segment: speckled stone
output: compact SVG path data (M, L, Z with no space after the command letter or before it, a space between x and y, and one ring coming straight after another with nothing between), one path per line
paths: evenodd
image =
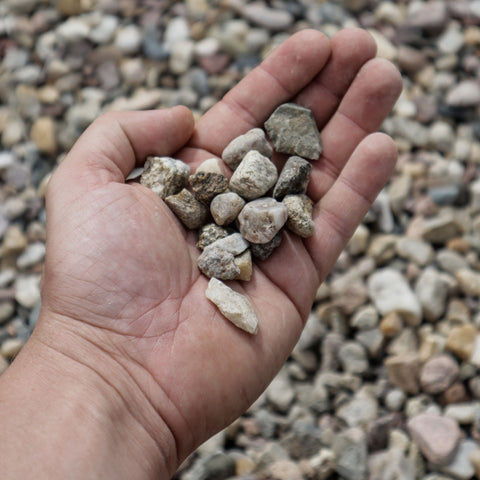
M320 140L320 134L317 127L312 113L309 109L293 103L287 103L279 106L265 123L265 128L269 136L273 143L275 151L282 153L293 155L297 155L312 160L317 160L322 152L322 148Z
M265 132L259 128L255 128L240 136L232 140L222 152L222 160L233 170L235 170L248 152L254 150L267 157L272 158L273 150L265 136Z
M206 296L211 302L215 304L221 313L237 327L251 334L256 334L258 330L258 319L252 304L245 296L235 291L216 278L212 278L209 282L206 292Z
M245 205L245 201L235 192L228 192L217 195L210 204L210 211L217 225L227 225L235 221L238 215Z
M217 240L225 237L229 234L228 230L214 223L208 223L200 228L198 240L196 244L198 248L203 249Z
M196 199L206 205L209 205L213 198L217 195L225 192L228 188L228 179L221 173L200 171L189 177L189 182Z
M186 189L182 189L178 194L169 196L165 198L165 202L186 227L190 229L197 229L206 223L208 216L208 208L197 200L191 192Z
M190 169L188 165L181 161L168 157L149 156L146 161L143 172L140 179L141 184L151 189L163 199L171 195L175 195L187 185L190 174Z
M270 242L283 226L286 223L288 215L286 206L272 198L261 198L246 204L242 210L238 217L239 230L243 237L250 242L264 244Z
M312 218L313 208L313 202L305 195L287 195L281 202L286 206L288 217L286 225L289 230L303 238L307 238L313 235L314 231L314 223Z
M264 244L258 244L250 243L250 247L253 257L260 260L266 260L271 256L275 249L279 247L282 241L282 237L281 233L277 233L273 238L273 239L268 242Z
M273 192L273 197L278 200L282 200L286 195L293 194L305 194L307 189L308 184L312 167L311 163L300 157L296 156L292 156L286 162L279 176Z
M270 159L256 151L249 151L245 156L231 177L229 186L231 190L248 200L256 199L267 193L276 183L278 176L277 169Z

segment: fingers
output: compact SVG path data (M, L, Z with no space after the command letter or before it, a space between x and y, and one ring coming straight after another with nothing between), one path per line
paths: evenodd
M148 155L171 155L185 144L193 133L194 121L191 113L186 107L176 107L169 109L140 112L116 112L103 115L92 124L79 139L57 171L52 180L56 177L63 177L61 181L74 184L78 187L90 188L110 182L124 182L126 177L137 163L143 162ZM83 178L86 182L77 182Z
M264 122L277 106L291 99L313 79L324 66L330 56L330 46L327 37L318 31L310 30L304 30L294 35L277 48L256 68L248 75L200 120L190 143L190 147L203 148L218 156L232 139L244 133L252 128L262 126Z
M323 280L358 225L364 217L372 203L389 178L393 170L397 156L397 149L392 139L383 133L376 133L370 135L361 142L354 152L338 178L322 199L316 204L314 212L315 228L314 236L305 242L319 273L319 277Z
M383 121L390 112L401 91L402 83L399 72L390 62L380 59L373 59L366 63L361 69L343 98L337 110L321 132L323 151L320 160L314 163L310 185L309 194L313 200L317 201L325 195L335 181L358 144L368 135L378 129Z

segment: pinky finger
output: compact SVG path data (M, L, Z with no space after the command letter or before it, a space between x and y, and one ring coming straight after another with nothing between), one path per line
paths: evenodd
M394 142L389 136L381 133L374 133L365 138L357 147L337 179L330 189L316 205L314 211L315 233L306 244L322 281L334 264L337 258L364 217L373 202L390 177L396 162L397 152Z

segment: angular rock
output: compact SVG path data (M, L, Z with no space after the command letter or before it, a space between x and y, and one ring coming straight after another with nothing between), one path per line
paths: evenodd
M322 151L320 136L315 120L312 113L309 109L293 103L287 103L279 106L265 123L265 128L277 152L292 155L297 155L312 160L317 160Z
M215 278L210 279L206 292L206 297L217 306L220 312L237 327L251 334L256 334L258 330L258 319L252 304L245 296L236 292L221 281Z
M418 393L419 388L418 381L418 377L420 365L418 355L414 353L406 353L408 354L403 354L387 357L384 363L386 367L389 381L404 392L414 394Z
M443 279L439 271L432 267L427 267L418 278L415 287L415 293L422 307L423 313L425 318L430 321L437 321L445 311L448 292L448 286Z
M184 188L179 194L167 196L164 201L186 227L190 229L196 229L204 225L208 217L208 208L197 200L192 193Z
M218 195L227 191L228 187L228 179L221 173L200 171L190 176L189 183L196 199L205 205L209 205L213 198Z
M407 429L413 440L419 447L421 451L430 462L439 465L448 465L453 459L461 437L461 432L456 421L450 418L427 413L422 413L409 419L407 423Z
M294 195L306 193L312 167L311 163L300 157L296 156L292 156L286 162L279 176L273 192L273 197L278 200L282 200L287 195L294 194Z
M353 374L361 374L366 372L369 367L367 356L364 348L357 342L350 341L344 343L340 348L338 352L338 357L344 371Z
M210 207L210 211L217 225L227 225L235 221L238 215L245 205L245 201L235 192L227 192L217 195L211 202Z
M459 367L456 361L449 355L440 355L427 361L422 367L419 378L421 387L424 392L435 395L444 392L451 385L455 382L459 374Z
M220 160L217 158L211 158L202 162L197 168L195 172L196 173L214 173L221 174L223 173L220 164Z
M278 177L277 169L270 159L256 151L252 151L247 153L231 177L229 185L231 190L248 200L252 200L260 197L266 193L275 185Z
M273 150L265 136L265 132L259 128L255 128L240 136L232 140L222 152L222 160L233 170L235 170L248 152L252 151L256 151L266 157L271 158L273 154Z
M273 239L268 242L264 244L258 244L252 243L250 244L252 256L260 260L265 260L269 258L275 249L279 247L282 241L282 235L278 232L273 238Z
M144 171L141 176L140 183L145 186L151 189L163 199L169 196L179 193L188 183L190 172L189 166L183 162L169 157L165 157L149 156L145 162Z
M280 230L286 222L288 217L287 208L281 203L272 198L261 198L247 203L240 213L238 217L239 230L243 237L250 242L258 244L264 244L270 242Z
M228 230L214 223L210 223L201 227L199 231L199 237L196 245L198 248L203 249L217 240L225 237L229 234Z
M342 404L336 411L336 416L341 419L350 427L360 427L365 428L378 417L378 403L375 398L364 391L360 390L348 401Z
M234 258L235 265L239 268L240 272L237 278L238 280L247 281L251 280L253 270L252 257L250 250L246 250L245 252L239 255Z
M407 281L401 273L391 268L384 268L373 273L370 277L368 283L369 294L376 307L383 316L391 312L396 312L401 315L408 324L415 326L420 323L422 316L422 311L420 303L411 289Z
M303 238L307 238L312 236L314 232L314 224L312 216L313 212L313 202L305 195L287 195L281 202L286 206L288 217L286 225L289 230Z
M217 240L209 246L204 249L208 250L219 249L224 250L236 256L242 253L249 247L249 243L238 233L234 233L222 238Z
M368 465L367 444L364 432L358 428L351 428L336 435L333 445L333 450L337 459L335 470L344 480L366 480L368 476Z
M446 339L445 349L453 353L461 359L464 360L469 360L473 352L476 339L478 332L474 325L470 324L465 324L451 329Z

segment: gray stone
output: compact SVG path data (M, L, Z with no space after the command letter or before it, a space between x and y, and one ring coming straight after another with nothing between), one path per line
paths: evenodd
M312 167L311 163L302 158L297 156L293 156L288 159L283 168L276 183L273 193L273 197L278 200L282 200L287 195L292 195L304 194L306 193Z
M314 233L314 224L312 216L313 212L313 202L305 195L288 195L283 198L282 203L286 206L288 217L286 224L286 226L289 230L303 238L311 237Z
M285 153L291 155L297 155L312 160L317 160L322 152L319 132L314 118L312 113L309 109L293 103L287 103L279 106L265 123L265 127L268 134L273 143L275 150L280 153Z
M480 297L480 273L469 268L465 268L457 271L455 277L458 282L461 291L467 296Z
M407 237L400 237L395 245L396 252L400 257L405 258L415 263L420 266L426 265L432 261L434 255L434 251L431 245L424 241L418 239Z
M439 250L436 256L436 261L440 266L443 270L453 275L455 275L459 270L468 268L468 263L466 259L461 255L453 250L447 249Z
M41 242L36 242L27 246L23 253L18 257L17 262L17 267L22 270L22 269L26 269L34 266L41 262L44 259L46 251L45 244Z
M336 416L341 419L350 427L360 427L365 428L378 417L378 404L375 398L362 390L360 390L353 398L340 406L336 412Z
M428 360L422 367L419 378L421 387L424 392L432 394L438 394L444 392L449 386L453 384L458 377L459 373L459 367L456 361L449 355L440 355Z
M188 165L181 161L168 157L162 157L150 156L146 160L140 183L145 186L151 189L163 199L168 196L178 194L188 183L190 173L190 169Z
M359 331L355 336L355 340L364 347L367 351L370 358L377 358L382 352L385 338L382 332L379 328L374 328L372 329Z
M203 204L198 201L190 191L183 189L178 194L169 196L165 198L165 202L186 227L190 229L196 229L204 225L208 217L208 208Z
M365 350L359 343L351 341L342 344L338 352L338 357L344 371L353 374L360 374L364 373L369 369L369 365Z
M392 384L399 388L406 393L416 394L419 389L418 379L420 364L418 355L414 353L407 353L389 357L388 356L384 362L387 370L388 378Z
M15 311L15 306L13 301L0 301L0 324L2 324L9 320L13 315Z
M442 244L453 238L461 235L464 231L464 227L459 220L449 213L430 218L425 220L423 224L422 238L426 241L436 244Z
M475 441L471 439L466 439L461 441L455 454L455 455L450 463L441 469L442 472L453 477L457 480L468 480L472 478L475 473L475 470L469 458L471 453L479 449L479 444Z
M240 12L244 17L260 27L275 31L281 31L289 28L293 24L294 18L292 14L286 10L271 8L260 2L248 3L238 2L232 2L240 6Z
M406 397L405 393L400 388L394 388L388 392L385 398L385 404L387 408L391 411L400 411L405 401Z
M415 293L422 307L423 313L425 318L430 321L435 321L439 319L445 311L448 292L448 286L443 279L439 271L432 266L425 269L418 278L415 287Z
M273 239L268 242L264 244L258 244L252 243L250 244L252 256L260 260L265 260L269 258L275 249L279 247L282 241L282 235L278 232L273 238Z
M249 300L243 295L235 291L216 278L211 278L206 291L206 296L211 302L215 304L224 317L226 318L239 328L251 334L256 334L258 330L258 319L253 306Z
M456 107L473 107L480 104L480 83L476 80L464 80L451 88L446 97L446 102L449 106Z
M272 198L261 198L247 203L240 213L238 217L239 230L243 237L250 242L258 244L264 244L270 242L280 230L286 222L288 217L287 208L281 203Z
M208 206L215 196L226 192L228 188L228 179L221 173L200 171L190 176L189 183L196 199Z
M257 151L261 154L271 159L273 153L273 149L265 137L265 132L259 128L255 128L240 136L231 141L223 151L222 156L223 161L233 170L235 170L248 152L252 151Z
M213 251L214 249L218 249L226 251L236 256L242 253L249 247L249 243L238 233L234 233L222 238L217 240L205 248L204 252L209 251Z
M414 463L409 458L405 457L402 451L398 448L391 448L391 449L374 454L369 457L369 480L416 480L416 471Z
M286 374L285 370L281 370L266 389L266 397L268 401L273 407L276 410L283 413L287 412L295 397L295 392L287 374Z
M408 431L414 441L428 460L437 465L448 465L453 459L461 437L461 432L456 421L450 418L427 413L421 413L410 418L407 423Z
M322 445L321 438L321 433L319 429L308 422L302 421L296 421L289 432L281 439L280 444L288 453L290 457L297 460L303 458L309 458L318 452Z
M342 476L345 480L366 480L368 476L368 465L367 444L364 432L358 428L352 428L339 433L336 437L333 444L333 450L337 459L335 468L337 473Z
M277 169L270 159L256 151L249 151L245 156L231 177L229 185L231 190L237 193L244 198L248 200L256 199L267 193L276 183L278 176Z
M209 223L201 227L199 231L199 237L197 243L197 248L203 249L217 240L225 237L229 234L228 230L220 226L213 223Z
M245 205L245 201L235 192L228 192L226 193L222 193L213 198L210 205L210 211L217 225L227 225L235 221L238 215Z
M377 311L373 305L368 305L357 310L353 315L350 321L351 327L356 328L360 330L367 330L377 327L379 318Z

